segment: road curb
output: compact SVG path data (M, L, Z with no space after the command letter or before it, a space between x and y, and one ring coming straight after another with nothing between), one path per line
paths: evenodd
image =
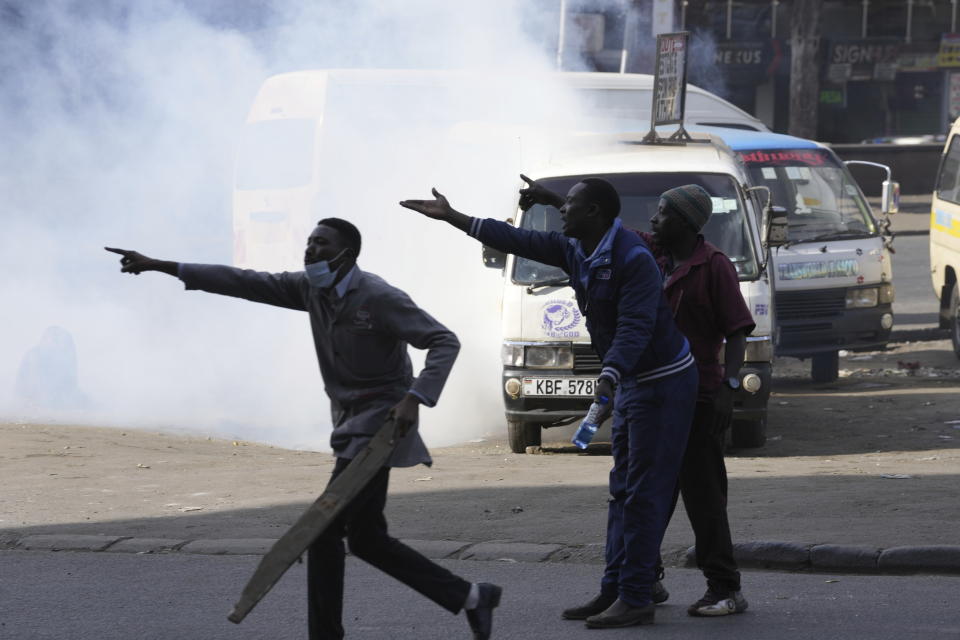
M885 549L863 545L805 544L771 541L757 541L734 544L734 555L739 567L765 569L830 571L883 574L943 574L960 575L960 545L934 545L902 546ZM696 567L694 547L688 547L684 567Z
M897 547L884 550L879 554L878 563L879 569L883 572L913 572L960 573L960 546L946 545L930 545L926 546L911 546Z
M937 574L960 575L960 545L920 545L883 548L866 545L846 545L767 541L751 541L734 544L734 555L740 567L792 571L800 570L884 574ZM276 542L268 538L211 540L203 539L191 540L98 535L58 534L36 534L15 538L5 538L0 544L0 549L31 551L62 552L66 551L148 554L262 555ZM403 540L409 545L433 560L446 559L527 563L534 562L603 564L603 544L572 545L507 541ZM677 566L696 567L694 548L690 547L683 552L663 556Z
M37 534L26 536L16 541L16 547L25 550L58 551L87 551L96 552L103 551L125 538L121 536L107 536L80 534Z

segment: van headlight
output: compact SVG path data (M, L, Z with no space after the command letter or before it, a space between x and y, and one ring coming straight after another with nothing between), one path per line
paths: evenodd
M524 349L523 345L508 343L503 343L501 351L501 358L503 366L512 367L522 367L524 363Z
M846 308L867 308L877 306L879 297L878 287L869 287L871 288L853 289L848 290L846 297Z
M524 363L526 367L533 369L572 369L574 364L573 352L571 346L548 346L526 346L525 350Z
M885 283L880 285L878 297L880 304L889 304L894 302L895 298L895 291L893 283Z

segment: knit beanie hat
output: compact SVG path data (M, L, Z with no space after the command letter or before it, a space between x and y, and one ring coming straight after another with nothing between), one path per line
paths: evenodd
M712 201L707 191L697 184L688 184L668 190L662 194L661 198L667 201L673 210L682 215L698 232L705 225L712 212Z

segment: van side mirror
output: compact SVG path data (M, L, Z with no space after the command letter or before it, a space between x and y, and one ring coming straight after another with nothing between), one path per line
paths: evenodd
M888 180L882 181L881 209L884 214L893 214L897 213L899 209L900 191L900 187L899 182Z
M849 160L844 162L845 166L858 165L878 168L886 172L886 179L882 182L881 201L882 214L893 214L898 212L899 208L900 186L898 182L892 180L892 172L889 166L884 164L860 160Z
M488 268L503 269L505 266L506 258L506 254L491 247L484 245L482 248L482 258L484 266Z
M788 216L786 208L779 206L770 206L768 209L768 225L766 243L768 247L779 247L785 245L788 240Z

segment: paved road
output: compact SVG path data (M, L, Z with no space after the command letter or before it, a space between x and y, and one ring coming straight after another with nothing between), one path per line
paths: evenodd
M960 617L956 613L956 596L960 591L960 577L884 577L746 572L743 584L752 609L742 615L716 620L691 619L685 613L685 605L702 594L702 578L692 570L670 571L666 582L673 595L667 605L658 608L657 625L642 630L588 631L579 623L559 620L559 609L593 595L599 569L596 565L483 562L444 562L448 567L470 579L495 581L505 586L505 599L496 617L495 638L552 639L652 637L715 640L857 638L884 640L960 638ZM304 565L297 565L239 627L228 622L225 617L258 559L247 556L208 556L103 554L0 551L0 636L6 640L204 640L283 639L305 637ZM468 638L467 626L463 616L454 617L393 580L351 558L348 565L345 623L348 638L371 640Z
M929 237L925 235L896 237L894 244L895 253L892 257L896 297L894 302L895 322L895 329L937 327L939 303L933 291L930 276Z

